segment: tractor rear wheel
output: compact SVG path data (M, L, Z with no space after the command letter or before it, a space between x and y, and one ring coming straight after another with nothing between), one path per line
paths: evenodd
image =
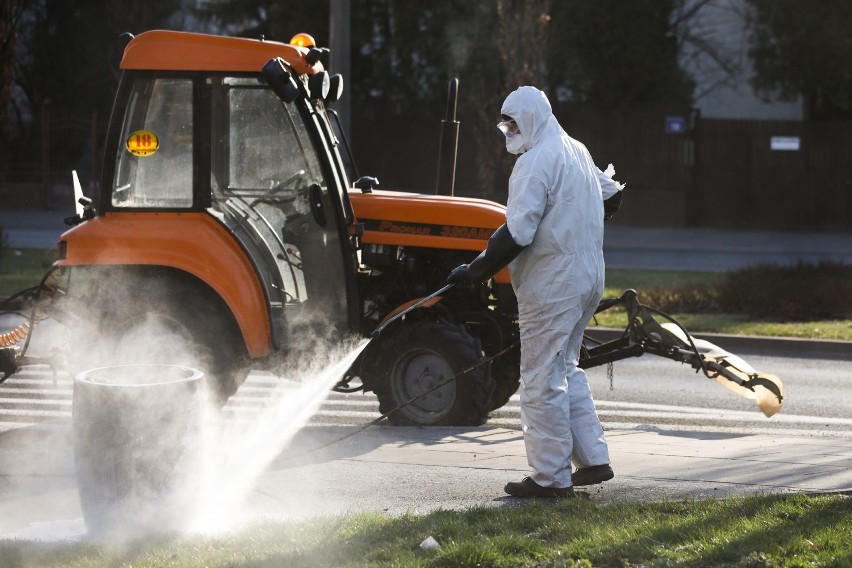
M80 371L103 366L152 363L193 367L203 372L211 394L221 405L236 391L245 376L246 352L239 329L223 302L209 291L199 286L155 274L144 278L131 273L120 286L118 278L105 278L96 301L87 297L88 302L72 306L72 313L87 315L69 321L77 346L71 360L72 368Z
M244 369L245 359L239 347L241 339L227 325L220 316L201 303L191 301L187 305L136 313L127 318L124 325L115 327L112 349L115 356L125 361L184 365L199 369L204 373L211 395L221 403L225 402L237 389L247 373Z
M380 345L373 369L378 379L374 390L379 400L381 414L397 409L387 417L393 425L473 426L483 424L491 407L491 396L494 390L494 380L490 377L490 364L476 366L484 357L480 342L469 334L463 326L441 320L407 323L394 330Z

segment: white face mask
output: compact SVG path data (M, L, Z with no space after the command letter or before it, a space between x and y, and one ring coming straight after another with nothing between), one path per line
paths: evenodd
M507 135L506 140L506 148L509 153L514 154L518 154L522 152L524 144L523 136L519 133L515 133L511 136Z

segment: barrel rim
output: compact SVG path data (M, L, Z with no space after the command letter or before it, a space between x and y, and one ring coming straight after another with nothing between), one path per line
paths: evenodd
M75 383L94 385L101 387L106 387L127 389L140 388L148 388L194 382L204 377L204 373L199 369L182 365L155 363L140 363L132 364L112 365L94 368L78 372L75 376ZM118 373L120 369L137 368L164 368L179 369L188 372L188 375L174 380L146 383L110 383L97 381L89 378L89 374L115 369Z

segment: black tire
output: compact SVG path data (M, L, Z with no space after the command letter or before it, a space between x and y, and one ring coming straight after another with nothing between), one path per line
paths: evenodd
M486 356L491 357L503 351L517 336L513 331L511 325L489 314L487 310L456 313L452 316L454 321L463 322L466 328L472 336L479 338ZM520 382L520 342L514 347L492 361L491 374L495 382L495 388L491 401L489 412L504 406L518 389Z
M494 382L490 375L490 364L481 365L441 387L407 404L411 400L445 382L481 362L484 356L479 341L470 335L462 326L439 320L406 323L388 333L378 348L372 368L377 380L374 390L379 400L380 412L384 414L404 405L387 417L393 425L473 426L484 423L490 408Z
M246 373L244 369L245 360L240 349L236 347L242 338L233 334L219 316L205 307L191 301L190 306L139 313L130 318L131 323L115 330L116 340L115 355L119 357L133 349L134 339L140 335L150 335L151 329L166 334L158 338L157 349L132 360L142 363L155 363L189 366L201 370L206 378L209 391L221 404L236 392Z
M246 375L246 352L243 340L235 321L222 301L209 291L191 284L163 278L149 278L142 284L137 280L120 292L114 291L101 300L100 309L92 312L94 316L77 332L80 357L75 357L74 368L80 371L102 366L149 363L195 367L203 372L210 394L221 404L234 394Z

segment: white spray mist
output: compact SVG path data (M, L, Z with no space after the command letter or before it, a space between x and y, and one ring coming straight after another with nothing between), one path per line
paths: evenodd
M229 529L232 520L236 518L240 506L258 478L275 458L284 450L293 437L308 421L328 394L331 388L345 373L368 344L368 340L362 340L356 345L330 350L323 365L313 364L313 368L293 374L284 372L280 378L285 386L273 393L273 403L247 425L225 419L221 424L211 424L207 433L217 439L208 441L209 460L204 483L205 489L199 501L195 520L186 528L191 532L216 532Z

